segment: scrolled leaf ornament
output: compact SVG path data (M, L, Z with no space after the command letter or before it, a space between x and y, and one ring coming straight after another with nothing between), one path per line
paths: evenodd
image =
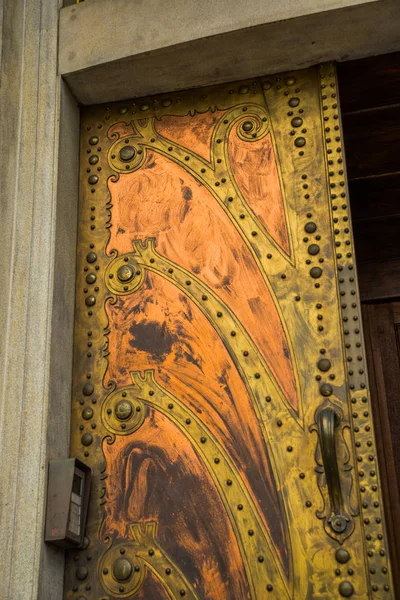
M128 295L138 290L144 282L145 274L143 267L138 264L133 254L126 254L115 258L115 259L108 264L105 275L105 279L107 286L112 293L118 295Z
M269 120L266 111L264 111L262 107L258 106L256 111L251 107L245 117L240 120L237 127L237 136L244 141L248 141L250 142L259 140L265 136L269 131Z
M116 435L128 435L140 428L143 423L146 412L146 408L131 386L117 389L107 396L103 404L101 416L105 427L113 436L109 443L113 442Z
M146 157L146 148L139 143L140 138L141 137L133 134L128 136L120 137L112 144L108 152L108 161L113 170L117 171L119 173L129 173L134 171L141 167Z

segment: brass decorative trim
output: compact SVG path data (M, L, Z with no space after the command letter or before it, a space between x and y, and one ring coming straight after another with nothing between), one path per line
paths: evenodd
M379 469L376 457L376 451L368 387L368 380L361 320L360 297L358 287L347 180L345 172L345 161L340 120L340 104L335 67L332 62L320 66L321 114L324 134L328 183L330 193L332 225L336 253L335 258L343 328L342 332L345 363L347 367L348 381L349 411L352 417L352 435L357 464L359 480L359 500L365 544L365 553L371 598L388 598L393 587L385 537L385 529L379 480Z

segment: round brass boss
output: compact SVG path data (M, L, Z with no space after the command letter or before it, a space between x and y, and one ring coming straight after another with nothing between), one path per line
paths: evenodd
M131 577L133 569L132 564L127 558L118 558L115 562L113 566L113 574L115 578L119 581L127 581Z
M116 417L120 420L125 420L129 418L131 416L133 408L131 403L126 400L122 400L116 405L115 409L115 413Z
M128 145L121 148L119 155L120 159L125 162L132 160L135 155L135 149L131 146Z
M131 280L134 276L134 272L133 268L129 265L124 265L120 266L117 272L117 275L118 279L122 282L127 282Z

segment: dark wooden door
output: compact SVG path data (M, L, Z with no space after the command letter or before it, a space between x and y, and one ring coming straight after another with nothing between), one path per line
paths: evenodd
M393 572L398 598L400 593L400 437L400 300L367 304L363 305L363 317L365 332L367 360L368 361L372 408L375 419L377 454L382 476L383 495L386 512L387 532L394 568Z

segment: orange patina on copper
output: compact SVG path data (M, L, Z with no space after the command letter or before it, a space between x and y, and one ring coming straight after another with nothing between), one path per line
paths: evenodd
M265 441L250 397L238 370L213 325L193 302L170 282L155 274L147 273L144 284L134 294L117 298L116 304L107 304L109 323L109 363L105 381L112 379L118 386L131 385L131 372L154 368L156 380L198 416L228 453L260 512L287 573L288 567L283 518ZM109 252L114 249L120 254L132 252L132 239L155 238L158 252L196 276L226 303L253 339L289 403L297 410L298 403L293 365L284 329L270 291L248 246L218 201L203 184L170 157L166 157L150 149L140 169L108 181L112 202ZM184 550L192 580L202 586L201 596L225 599L249 597L239 548L228 517L208 471L183 431L156 410L150 409L142 426L131 436L119 438L104 449L110 474L104 531L127 537L129 523L142 520L159 521L159 538L173 556L176 543ZM290 255L284 203L271 135L250 143L242 140L232 130L227 141L231 173L244 198L267 232ZM217 111L193 116L163 118L157 125L157 132L185 147L209 161L213 132L223 113ZM112 134L131 135L135 130L130 124L114 128ZM213 519L213 528L192 526L200 519ZM235 580L235 586L230 588L224 575ZM229 547L230 551L222 556L218 549ZM201 560L196 553L201 546Z

